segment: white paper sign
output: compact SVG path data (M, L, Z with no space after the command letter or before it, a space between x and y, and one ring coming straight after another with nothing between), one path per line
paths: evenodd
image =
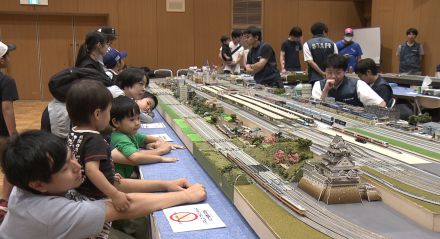
M174 233L175 232L180 232L200 230L227 227L211 207L209 204L195 204L193 205L181 206L164 209L163 211Z
M141 128L165 128L166 126L161 122L159 123L153 123L145 124L141 124Z
M165 133L163 134L153 134L149 136L157 137L164 140L170 142L174 140L170 137L170 136Z

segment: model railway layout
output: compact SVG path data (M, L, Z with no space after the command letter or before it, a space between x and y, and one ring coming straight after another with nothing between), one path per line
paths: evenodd
M273 173L266 167L262 165L229 141L229 139L203 120L202 118L195 114L186 106L181 104L170 95L160 95L160 99L177 113L183 116L191 126L221 153L234 162L258 183L282 203L296 213L298 219L308 224L317 230L335 238L381 238L381 236L376 234L346 220L321 206L317 201L300 191L295 189L288 183L283 180L277 175Z
M355 144L350 144L351 148L355 151L353 155L357 162L361 164L372 168L389 177L436 195L440 195L440 180L439 175L435 175L423 170L418 169L408 163L403 167L399 165L402 162L397 162L395 159L383 154L362 148ZM331 142L331 137L312 127L307 127L307 129L299 131L294 128L289 130L289 124L284 124L284 127L278 129L285 135L293 134L297 137L308 138L313 140L312 151L319 154L324 153L323 148ZM221 96L215 95L211 95L224 100L226 95L223 89L220 93L219 90L211 89L211 86L202 86L200 88L207 92L222 94ZM371 142L382 147L388 147L388 143L369 138L364 137L367 142ZM259 107L247 104L246 109L251 108L251 111L258 112ZM240 106L240 104L235 103L234 100L240 100L234 97L230 103ZM267 116L263 117L273 123L274 123L274 119ZM419 197L407 192L408 195L412 195L415 199ZM275 112L270 115L274 116ZM257 113L257 116L262 115ZM341 128L333 127L339 129Z

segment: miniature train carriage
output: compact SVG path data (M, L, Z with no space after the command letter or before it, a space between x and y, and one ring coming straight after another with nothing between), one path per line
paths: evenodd
M359 186L360 180L358 167L356 166L351 158L351 153L341 136L336 135L329 146L326 153L322 156L322 161L315 163L306 163L303 169L303 176L299 183L299 187L303 190L317 199L323 201L328 204L355 203L361 202L362 200L359 190Z

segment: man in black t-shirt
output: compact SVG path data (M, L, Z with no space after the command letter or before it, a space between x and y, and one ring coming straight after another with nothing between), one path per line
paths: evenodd
M280 74L278 70L275 56L275 52L271 46L267 44L262 42L261 30L257 27L251 26L244 31L244 36L246 44L251 48L247 56L247 60L245 68L246 72L254 75L254 80L259 84L281 88L283 86Z
M302 37L302 29L298 27L293 27L290 32L287 40L283 42L281 47L280 58L281 70L282 72L289 71L300 71L301 67L299 57L299 52L302 51L302 45L301 41Z
M1 112L0 117L0 137L7 137L13 134L17 133L15 119L13 104L13 101L18 100L18 94L15 82L11 77L0 72L0 98L1 102L0 107ZM0 199L0 223L2 222L7 210L7 201L12 190L12 185L7 181L5 176L4 180L2 193ZM9 58L9 52L15 50L15 45L11 44L7 45L0 41L0 68L5 68L8 66Z

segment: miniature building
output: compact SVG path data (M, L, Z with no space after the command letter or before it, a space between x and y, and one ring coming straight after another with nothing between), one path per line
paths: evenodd
M373 105L369 106L365 106L364 108L365 112L373 114L377 116L380 121L395 121L399 120L400 116L399 110L396 108L389 109L381 107L375 106L376 105Z
M440 129L437 129L435 132L434 138L437 140L440 140Z
M179 87L179 91L178 89L179 94L178 96L181 102L182 101L187 101L188 99L188 86L185 84L180 84Z
M357 203L362 201L359 189L359 171L351 158L351 154L342 137L337 135L330 144L327 151L322 157L322 161L315 163L306 163L303 168L303 176L298 185L300 188L317 199L323 201L328 204L353 203Z
M305 99L311 98L312 94L312 85L310 84L302 84L301 94L303 98L307 98Z
M423 129L423 133L424 133L428 135L435 136L436 130L437 132L440 128L440 124L438 123L432 122L428 122L430 123L426 123L422 125Z

